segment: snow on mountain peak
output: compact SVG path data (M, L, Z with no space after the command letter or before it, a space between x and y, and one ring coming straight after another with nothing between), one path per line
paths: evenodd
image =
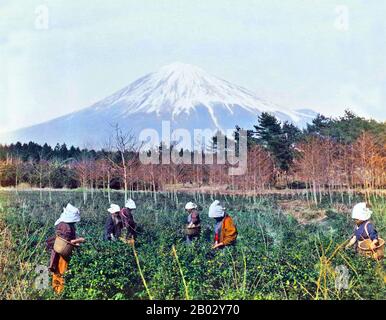
M172 118L184 112L189 114L198 106L205 107L208 111L214 123L217 123L216 114L219 107L226 109L231 114L233 114L233 107L236 106L254 114L262 112L274 112L279 111L286 114L296 123L299 119L299 113L288 108L271 103L260 98L255 94L242 87L230 83L208 73L202 69L192 65L179 62L177 62L161 67L158 71L148 74L143 77L138 79L126 87L94 105L93 108L97 110L112 108L123 118L127 117L133 114L140 113L170 114Z
M118 124L124 128L129 128L134 134L139 135L144 128L151 128L161 133L161 122L169 120L172 128L183 128L192 132L196 129L205 129L225 131L239 126L243 128L252 128L256 123L258 115L262 112L269 112L282 121L289 121L297 125L303 126L314 118L311 110L294 110L268 102L246 89L228 82L210 74L198 67L192 65L180 63L173 63L140 78L121 90L87 108L52 120L41 124L19 130L10 134L8 138L11 142L20 141L27 142L32 140L43 143L48 142L54 145L59 141L80 146L85 143L96 144L106 141L111 133L111 124Z
M215 104L223 104L232 112L232 105L238 105L250 111L276 111L277 107L266 102L255 96L252 92L209 74L202 69L192 65L177 62L160 68L157 72L151 73L135 81L128 86L109 97L97 103L94 107L98 109L119 104L122 105L122 115L127 115L139 112L171 113L175 115L185 111L188 112L198 105L202 105L211 110Z

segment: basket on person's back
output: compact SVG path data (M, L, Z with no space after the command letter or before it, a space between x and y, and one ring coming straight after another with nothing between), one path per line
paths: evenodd
M68 259L71 257L73 250L75 246L70 242L58 236L56 236L53 249L56 253L60 254L63 258Z
M196 226L192 227L186 226L185 229L185 234L188 236L195 236L199 235L201 230L201 226Z
M375 248L371 248L372 242L370 239L363 240L358 242L358 253L364 256L369 257L370 257L376 260L380 260L384 258L384 250L385 242L382 238L378 238L378 243Z
M381 260L384 256L384 248L385 242L379 235L375 228L374 223L370 220L372 213L371 204L367 202L361 202L356 204L353 208L351 217L354 221L355 225L354 232L351 238L347 243L346 248L350 248L351 246L356 245L356 251L360 254L364 256L372 258L376 260Z

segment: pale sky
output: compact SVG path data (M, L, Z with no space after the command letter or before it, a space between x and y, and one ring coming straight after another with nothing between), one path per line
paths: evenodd
M275 102L294 108L309 108L327 115L341 115L347 107L360 115L386 121L386 18L386 2L382 0L363 1L295 0L249 0L135 0L116 0L112 1L90 0L0 0L0 132L38 123L84 108L122 88L141 76L176 61L197 65L212 74L253 91Z

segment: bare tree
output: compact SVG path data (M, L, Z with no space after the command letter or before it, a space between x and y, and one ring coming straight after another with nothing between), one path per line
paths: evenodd
M45 155L42 149L39 153L39 161L34 165L34 169L37 174L39 178L39 183L40 201L44 200L43 199L43 180L47 175L49 164L49 163L45 158L49 155Z
M354 173L355 179L361 186L365 188L366 196L369 197L369 191L384 185L385 181L385 153L384 149L376 144L374 136L368 133L364 132L355 142L353 145L353 157L351 160L354 165Z
M121 131L122 130L117 123L114 127L114 134L113 139L109 139L109 143L111 147L111 141L114 141L113 144L115 151L117 151L121 162L118 163L112 159L114 153L110 151L108 158L113 167L119 171L122 175L122 178L124 185L125 202L128 200L129 182L130 177L129 172L133 173L132 169L139 163L138 150L139 152L140 147L136 141L135 137L130 131L126 132Z
M109 202L110 204L111 202L111 196L110 185L113 174L113 170L112 165L106 158L97 160L96 165L96 170L95 170L98 175L99 179L102 179L102 184L104 196L106 193L106 189Z
M83 152L78 160L76 161L72 164L72 168L74 169L76 177L78 181L79 182L83 192L83 200L84 204L86 204L88 196L88 192L87 192L90 180L91 166L91 161L87 156L85 152Z
M6 170L6 168L7 166L5 161L0 161L0 189L2 186L2 179L4 174Z
M319 138L313 137L308 141L299 145L298 149L301 153L301 157L296 161L295 165L302 180L304 181L311 187L313 198L315 205L319 204L318 203L318 198L317 196L320 189L321 180L325 172L325 168L323 140Z

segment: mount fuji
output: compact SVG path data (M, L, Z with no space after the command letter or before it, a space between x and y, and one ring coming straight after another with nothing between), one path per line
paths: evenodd
M2 135L1 139L4 143L33 141L41 144L46 142L51 145L62 143L84 147L102 148L113 132L113 125L118 124L123 131L131 131L136 137L144 129L155 129L160 135L162 121L170 121L171 130L181 128L188 129L192 134L194 129L204 129L219 130L224 132L228 129L234 129L236 125L246 129L251 129L257 122L257 116L263 112L269 112L282 121L288 121L302 128L315 117L316 113L309 109L294 110L265 101L252 92L214 76L195 66L181 63L174 63L161 68L156 72L143 76L117 92L85 109L39 124Z

